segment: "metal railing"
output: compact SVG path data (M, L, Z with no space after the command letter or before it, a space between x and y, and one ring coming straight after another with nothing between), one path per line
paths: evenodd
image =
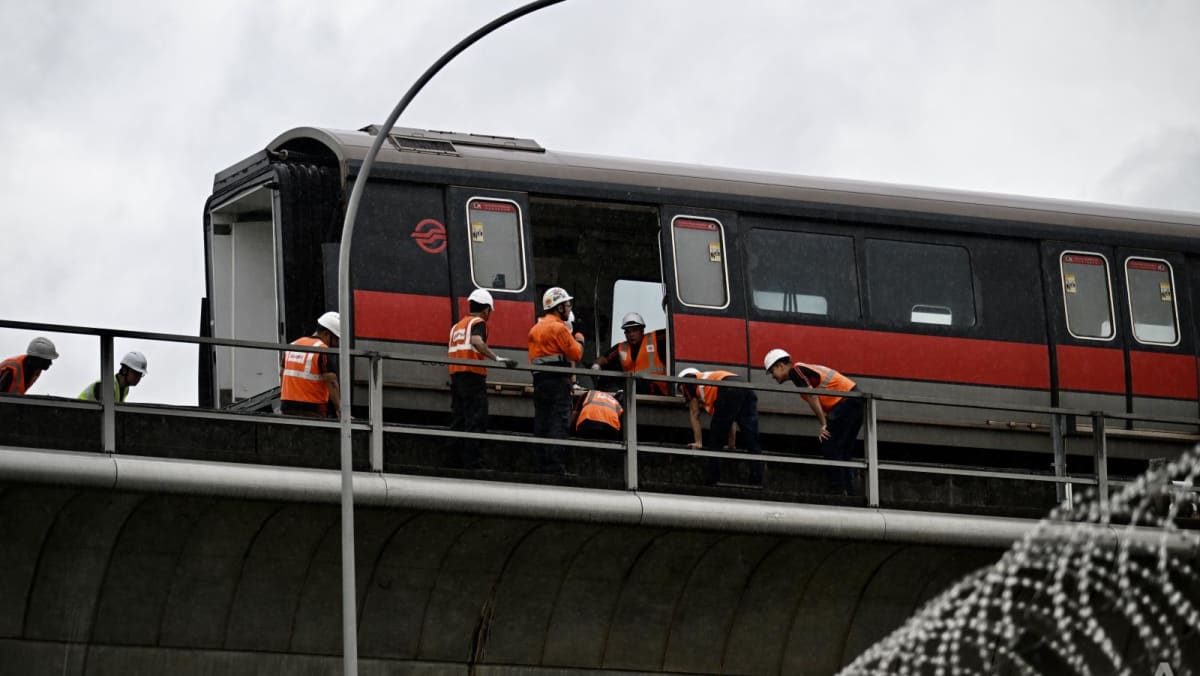
M880 506L880 472L902 472L1055 483L1059 500L1070 499L1072 486L1095 486L1101 495L1107 495L1112 483L1108 475L1108 430L1105 419L1200 427L1200 418L1165 417L1063 408L897 395L858 391L837 394L863 399L863 459L839 461L826 458L769 452L754 454L653 445L639 442L639 402L636 393L639 382L695 384L695 379L622 373L627 395L620 443L577 439L543 439L516 433L468 433L435 426L384 422L384 362L392 361L438 367L454 364L478 366L480 362L398 352L355 349L349 353L354 360L366 360L367 418L353 421L353 430L369 432L369 469L383 472L385 434L494 441L624 452L624 489L639 490L639 453L760 462L771 464L851 468L863 471L866 503L874 508ZM1054 456L1053 473L888 461L879 459L879 404L886 402L1021 413L1048 417L1050 443ZM152 412L160 415L221 420L251 420L255 422L338 429L338 421L179 406L116 404L112 387L101 387L99 402L24 396L23 403L101 410L100 445L104 452L117 453L115 411ZM116 338L283 352L292 351L337 354L338 350L278 343L77 326L0 320L0 328L91 336L99 338L101 374L113 374L113 343ZM1093 469L1092 475L1070 475L1065 465L1068 419L1090 419ZM735 381L704 381L705 386L803 394L828 394L828 391ZM598 373L589 369L519 364L508 369L487 363L492 372L508 370L594 377Z

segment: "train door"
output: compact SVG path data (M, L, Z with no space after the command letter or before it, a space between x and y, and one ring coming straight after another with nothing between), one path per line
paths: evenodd
M1118 293L1119 267L1115 250L1111 247L1061 242L1045 242L1043 248L1046 299L1052 348L1052 382L1056 404L1063 407L1085 410L1124 413L1128 407L1127 333L1119 319L1124 311L1123 294Z
M209 274L208 287L212 310L211 331L214 337L269 342L281 340L278 256L278 193L264 183L248 189L227 200L210 207L206 227ZM216 355L213 385L217 405L225 406L256 396L279 385L279 355L271 351L242 348L219 347L215 351Z
M540 298L534 279L532 248L532 220L528 194L523 193L457 186L446 190L446 206L451 277L450 290L453 317L449 317L443 332L447 332L451 323L468 313L468 295L477 288L489 290L494 300L494 310L488 322L488 345L503 356L525 360L528 332L535 320L535 297ZM529 379L522 371L505 374L507 380Z
M1194 417L1198 414L1197 399L1198 394L1194 329L1189 313L1180 314L1180 308L1190 307L1190 292L1185 281L1186 265L1182 255L1148 250L1117 248L1116 263L1120 269L1120 294L1124 296L1125 311L1121 322L1128 334L1128 361L1131 409L1134 413L1166 417ZM1148 423L1136 422L1136 426L1161 427Z
M681 367L692 366L703 370L728 369L745 375L749 359L746 313L740 257L730 253L739 250L738 218L736 213L670 205L661 208L661 245L663 253L664 279L668 293L676 371Z

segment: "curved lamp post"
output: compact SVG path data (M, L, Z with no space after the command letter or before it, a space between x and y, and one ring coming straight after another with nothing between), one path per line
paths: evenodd
M348 331L347 340L339 341L340 421L341 453L341 489L343 633L344 676L357 676L357 624L354 538L351 412L352 365L349 354L349 345L354 329L350 292L350 250L357 211L376 157L398 118L421 89L449 62L468 47L495 30L521 17L565 0L535 0L491 21L462 40L431 65L411 87L393 110L377 133L355 179L347 207L340 241L338 271L338 305L344 331Z

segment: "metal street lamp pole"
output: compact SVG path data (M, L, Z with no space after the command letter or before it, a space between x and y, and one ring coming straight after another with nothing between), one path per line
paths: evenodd
M349 351L354 329L350 290L350 251L357 212L372 168L379 150L399 117L420 90L447 64L461 52L491 32L521 17L565 0L535 0L491 21L456 44L424 72L399 102L378 131L354 181L344 220L339 251L338 276L338 304L345 340L339 341L339 377L340 385L341 489L343 632L344 676L357 676L357 624L354 537L351 413L352 366Z

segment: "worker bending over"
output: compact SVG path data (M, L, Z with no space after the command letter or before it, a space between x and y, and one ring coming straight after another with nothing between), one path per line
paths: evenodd
M574 429L577 437L608 441L617 441L621 440L622 418L624 411L621 401L621 392L615 395L599 390L592 389L588 391L579 404L575 419Z
M680 378L694 378L702 382L695 385L681 385L680 389L689 408L690 419L694 441L688 444L688 448L699 449L704 448L700 412L707 412L711 418L708 450L720 451L725 443L730 451L737 447L732 427L737 424L747 449L752 454L760 454L758 426L757 397L752 389L719 387L703 383L720 381L739 382L744 379L732 372L722 371L701 372L694 368L685 368L678 373ZM705 481L706 485L716 485L720 479L720 463L718 458L709 458L706 464ZM752 484L762 486L764 479L764 468L762 462L753 462L751 466L750 480Z
M40 336L31 340L27 347L26 353L0 361L0 393L26 394L44 370L50 368L52 361L59 356L54 345L49 339Z
M863 417L862 399L855 397L845 397L834 394L802 394L820 423L818 435L821 453L825 459L843 461L850 459L852 448L861 426ZM831 368L792 361L789 353L780 348L769 350L764 359L764 367L777 382L782 383L789 380L798 387L829 390L833 392L848 392L857 390L855 382ZM826 467L826 473L833 493L844 495L854 495L853 474L849 467Z

